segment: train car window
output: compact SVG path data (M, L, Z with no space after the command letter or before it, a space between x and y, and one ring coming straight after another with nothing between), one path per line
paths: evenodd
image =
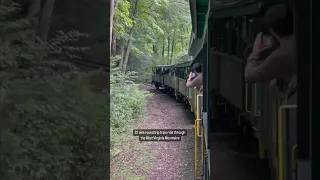
M180 78L184 79L184 75L185 75L183 68L180 68L181 76Z
M232 32L231 21L232 20L228 19L225 26L226 26L226 53L229 53L227 54L231 53L232 36Z
M224 39L225 33L220 29L224 29L223 24L223 20L217 19L214 22L213 21L214 25L212 29L213 32L212 33L213 41L212 42L213 46L217 51L222 52L223 52L223 42L225 42Z
M220 40L221 45L220 50L220 52L225 52L227 48L227 34L225 33L223 33L223 29L225 28L222 29L223 26L222 25L220 30L221 31L219 31L221 35L219 36L221 37ZM221 25L224 24L225 24L225 20L222 20Z
M237 43L236 52L238 57L243 57L244 47L245 49L246 43L246 33L242 32L247 29L244 29L243 26L247 25L243 22L245 22L245 18L243 17L238 17L237 20Z
M165 72L166 75L170 74L169 73L169 69L166 69Z
M178 66L175 70L175 73L176 77L179 77L179 70Z
M242 39L245 40L247 39L247 20L246 16L243 16L242 19L242 24L241 29L242 29L241 33L242 35Z
M230 37L228 38L232 39L230 41L230 54L236 55L237 53L237 49L238 39L237 35L238 31L237 32L238 24L236 20L236 18L234 18L231 20L230 33Z
M225 35L226 39L225 37L226 41L226 47L225 51L226 53L230 53L231 49L232 38L231 31L232 31L230 25L231 27L230 22L230 20L228 19L225 25L226 27L226 31Z
M253 44L255 36L255 34L252 28L252 26L254 26L255 19L252 17L250 19L249 17L248 24L248 33L249 43L250 41L252 45Z

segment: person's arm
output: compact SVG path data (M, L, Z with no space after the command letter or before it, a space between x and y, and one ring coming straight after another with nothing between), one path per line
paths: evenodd
M186 87L189 88L196 87L198 85L199 77L198 76L193 79L192 80L192 75L189 75L189 78L187 80Z
M265 81L274 79L279 77L284 68L286 68L286 57L282 56L277 53L273 53L275 54L272 54L268 57L262 62L260 63L258 59L255 57L249 57L248 60L247 64L245 68L245 81L248 83L253 83Z
M187 89L188 88L196 87L198 84L198 77L196 77L196 78L192 80L188 79L186 85Z

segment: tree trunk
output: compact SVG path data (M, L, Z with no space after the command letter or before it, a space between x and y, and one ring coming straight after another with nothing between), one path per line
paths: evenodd
M184 49L183 36L182 37L181 35L181 46L183 52Z
M113 31L112 33L113 28L113 24L114 10L114 0L111 0L110 5L110 37L109 35L110 39L110 52L112 52L112 47L111 49L112 45L112 37Z
M30 4L28 10L28 17L29 19L33 19L34 17L34 21L32 21L33 26L37 28L38 28L39 23L41 6L42 0L30 0Z
M123 39L122 39L119 41L121 46L120 47L120 54L121 58L119 63L119 67L122 68L123 66L124 55L125 49L125 43Z
M173 37L172 41L171 54L171 63L169 64L173 64L173 60L174 48L175 44L175 40Z
M153 45L153 54L156 54L157 52L157 46L155 45Z
M116 48L116 38L114 33L113 32L113 22L115 10L117 6L117 0L111 0L110 9L110 49L111 55L115 55L116 51L115 52Z
M129 37L127 45L125 54L123 62L122 70L125 74L127 66L130 52L132 43L132 39L135 25L135 23L134 23L131 28L130 30ZM136 16L139 2L139 0L136 0L135 3L135 4L132 15L134 16L132 16L133 18L131 19L136 20Z
M162 57L164 57L165 49L165 40L163 40L162 53Z
M183 52L184 47L183 36L182 35L180 36L181 40L181 48ZM181 25L181 30L182 34L185 34L185 29L183 25Z
M42 13L40 18L39 35L42 40L45 41L47 40L47 37L50 29L51 23L52 14L54 9L55 0L45 0L43 10L42 8Z
M133 25L130 31L128 43L125 50L125 56L124 54L123 63L122 70L125 74L127 66L130 52L132 44L132 40L134 28L134 25ZM136 0L138 1L140 0Z
M168 37L168 49L167 47L168 55L167 54L168 59L167 64L169 63L170 59L170 37Z
M116 55L116 45L117 39L116 41L116 36L113 32L112 37L112 42L111 46L112 44L111 50L111 54L112 56Z

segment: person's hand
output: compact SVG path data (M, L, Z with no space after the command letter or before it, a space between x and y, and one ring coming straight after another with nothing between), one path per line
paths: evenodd
M259 34L257 35L253 45L251 56L259 56L260 52L262 48L262 44L261 40L262 36L262 32L259 32L261 33L257 33Z
M189 75L189 79L193 78L192 77L192 72L190 72Z
M260 55L262 53L272 49L272 46L265 46L263 45L261 40L262 38L262 34L261 32L259 33L258 34L253 45L253 47L252 51L251 56L256 57L258 58Z

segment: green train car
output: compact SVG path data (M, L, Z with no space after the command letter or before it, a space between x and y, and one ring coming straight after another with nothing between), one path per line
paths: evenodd
M211 153L210 140L218 130L212 127L224 128L230 130L237 128L252 131L259 142L257 155L262 159L268 159L273 180L309 180L311 172L310 158L306 160L310 155L305 149L310 149L310 145L300 139L311 137L306 134L296 133L307 126L300 126L302 117L297 117L297 111L308 112L304 107L298 108L296 91L288 100L286 104L281 103L286 95L280 93L277 89L269 87L267 83L246 84L244 80L244 69L250 46L258 33L263 30L261 25L264 12L273 5L280 4L286 4L297 12L307 6L293 6L292 1L276 0L189 0L192 20L192 31L189 49L189 57L193 57L191 62L167 66L160 66L154 67L154 73L152 79L156 87L162 87L174 94L176 98L189 105L195 116L195 152L202 151L201 160L203 170L201 174L197 167L199 157L195 156L195 168L194 179L214 179L214 174L211 174L210 167L213 161ZM191 66L197 62L201 63L203 68L203 95L194 90L185 87L187 75ZM299 14L295 13L295 29L297 41L306 41L305 37L297 35L297 31L303 31L301 25L311 26L307 21L299 21ZM197 149L199 141L202 146ZM300 90L301 94L308 92ZM306 101L300 98L300 102ZM298 54L303 53L298 50Z
M192 112L196 115L197 111L196 102L197 102L196 98L199 93L195 90L191 88L187 88L185 87L187 76L190 71L191 65L192 62L183 62L185 63L181 63L173 65L159 65L152 68L153 72L152 79L152 83L157 89L162 88L166 91L173 94L176 98L178 100L186 104L190 107Z

